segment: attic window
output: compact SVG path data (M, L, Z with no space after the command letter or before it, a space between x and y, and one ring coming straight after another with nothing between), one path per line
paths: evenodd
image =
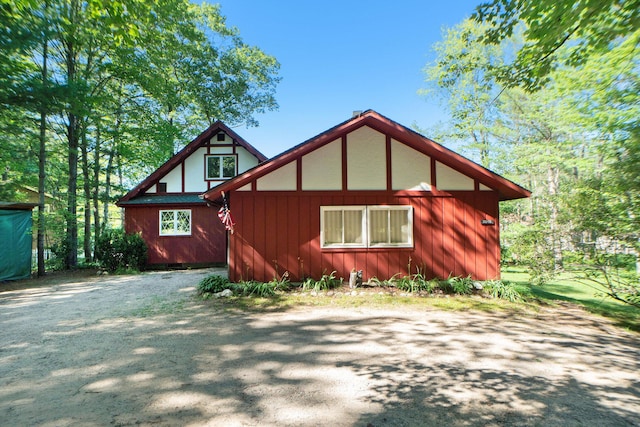
M226 134L222 132L217 134L217 140L218 142L222 142L225 141Z
M230 179L236 175L236 155L208 155L206 158L206 178L210 180Z
M166 193L167 191L167 183L165 182L159 182L157 186L157 192L160 193Z

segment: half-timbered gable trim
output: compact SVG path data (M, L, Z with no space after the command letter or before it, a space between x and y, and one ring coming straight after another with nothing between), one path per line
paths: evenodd
M217 121L116 203L124 209L124 225L127 233L140 233L148 245L148 264L227 264L227 235L212 206L220 206L221 200L207 201L199 197L202 193L257 165L266 160L265 156L221 122Z
M200 194L214 187L238 174L254 167L258 164L265 161L266 157L231 129L219 121L212 125L138 185L119 200L118 205L126 205L136 198L143 196L187 193Z
M219 191L237 190L242 191L355 191L427 192L471 191L496 191L501 201L530 196L529 192L516 184L425 137L373 111L367 111L249 170L205 193L203 198L215 201L219 196Z

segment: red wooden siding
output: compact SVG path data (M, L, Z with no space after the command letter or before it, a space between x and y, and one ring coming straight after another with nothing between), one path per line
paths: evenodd
M427 277L471 276L476 280L499 278L499 252L498 193L481 191L452 192L448 195L399 195L384 191L350 192L237 192L232 193L231 208L236 222L235 233L230 238L229 271L230 279L236 281L250 279L268 281L288 270L292 280L299 281L306 277L318 278L335 270L338 276L347 277L352 267L362 271L365 279L373 277L385 280L397 273L406 274L410 259L413 274L418 266ZM343 205L410 205L414 207L414 248L380 248L320 249L320 206ZM481 219L492 219L496 225L481 225Z
M175 264L226 263L226 232L217 215L217 209L204 206L176 206L146 207L127 206L125 213L125 229L127 233L141 233L148 246L148 264ZM190 209L191 215L192 227L190 236L159 236L159 210Z

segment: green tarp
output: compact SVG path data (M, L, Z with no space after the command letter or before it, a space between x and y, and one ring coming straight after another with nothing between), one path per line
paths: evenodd
M0 282L10 280L15 280L29 278L31 273L32 239L32 221L31 210L6 210L0 209Z

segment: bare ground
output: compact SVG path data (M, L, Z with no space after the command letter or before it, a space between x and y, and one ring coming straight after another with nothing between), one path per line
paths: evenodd
M528 314L449 312L414 307L366 308L305 307L279 312L241 312L195 298L195 285L213 270L151 272L134 276L62 278L37 287L0 284L0 426L123 426L128 425L183 426L288 426L640 426L640 335L620 329L571 305Z

